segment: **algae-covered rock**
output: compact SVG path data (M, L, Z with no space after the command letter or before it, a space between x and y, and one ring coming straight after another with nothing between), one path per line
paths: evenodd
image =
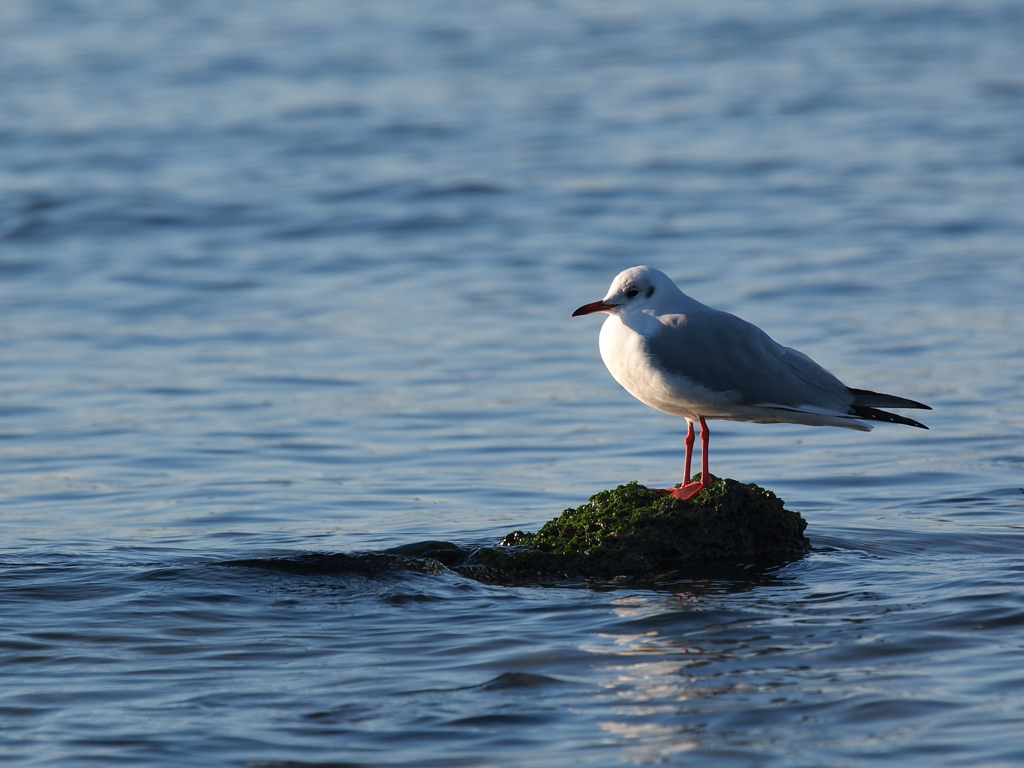
M717 479L691 500L681 501L633 482L595 495L581 507L568 509L534 533L511 532L496 547L468 548L442 541L424 541L372 554L307 553L289 556L229 561L221 565L264 568L296 574L323 575L363 574L374 578L397 570L439 575L453 571L475 580L498 584L548 583L563 580L606 579L622 576L654 579L672 572L688 577L717 574L741 566L779 564L803 554L810 544L803 534L806 524L799 514L785 509L782 501L766 489L728 479Z
M543 578L608 577L623 575L650 575L683 569L697 570L712 565L783 562L804 552L810 544L803 534L806 524L799 514L785 509L782 501L765 488L728 479L717 479L692 499L684 502L634 482L594 495L586 505L568 509L535 533L511 532L494 548L482 548L456 569L472 577L477 568L490 581L499 573L515 579Z

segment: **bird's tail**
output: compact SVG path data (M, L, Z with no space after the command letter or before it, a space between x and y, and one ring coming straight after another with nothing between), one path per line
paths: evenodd
M850 388L850 392L854 395L855 399L850 410L859 417L868 420L900 424L928 429L926 425L911 419L879 409L884 408L907 408L931 410L931 407L922 403L901 397L859 389Z

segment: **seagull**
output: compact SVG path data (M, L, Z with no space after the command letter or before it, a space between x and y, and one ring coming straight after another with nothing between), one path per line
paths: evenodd
M658 490L679 499L690 499L712 482L708 467L709 432L706 420L717 419L763 423L792 423L870 431L872 420L928 429L924 424L880 408L932 409L927 405L901 397L848 387L835 376L798 350L780 345L758 327L731 314L707 306L684 294L666 274L647 265L627 269L615 277L605 298L576 308L572 317L601 312L608 314L600 333L600 354L612 377L636 399L658 410L687 419L683 481L678 487ZM695 438L694 421L700 424L702 468L699 480L691 480L690 471Z

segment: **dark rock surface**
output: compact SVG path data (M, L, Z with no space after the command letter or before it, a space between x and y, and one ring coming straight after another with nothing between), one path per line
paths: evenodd
M702 576L739 567L776 565L800 557L810 545L803 533L807 524L798 513L789 511L772 492L755 485L719 478L690 501L680 501L634 482L595 494L586 504L566 510L535 533L511 532L495 546L468 549L446 542L421 542L381 552L351 555L306 553L297 556L231 561L223 565L258 567L303 574L360 573L371 575L402 570L431 573L453 572L488 583L546 583L623 577L654 578L667 573Z
M806 523L799 514L785 509L782 501L771 492L757 486L719 478L690 501L680 501L634 482L594 495L587 504L566 511L533 534L516 531L506 536L497 547L478 550L462 568L463 572L476 565L494 568L517 580L530 578L644 576L679 570L698 572L717 566L779 563L800 556L810 544L803 534Z

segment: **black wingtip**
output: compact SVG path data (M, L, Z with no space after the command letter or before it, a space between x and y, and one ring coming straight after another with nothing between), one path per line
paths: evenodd
M915 420L896 414L874 408L861 405L855 405L851 407L851 413L862 419L911 426L928 430L927 426ZM927 405L922 407L932 410Z
M854 406L862 406L870 408L906 408L932 410L928 405L902 397L861 389L847 388L854 397Z

